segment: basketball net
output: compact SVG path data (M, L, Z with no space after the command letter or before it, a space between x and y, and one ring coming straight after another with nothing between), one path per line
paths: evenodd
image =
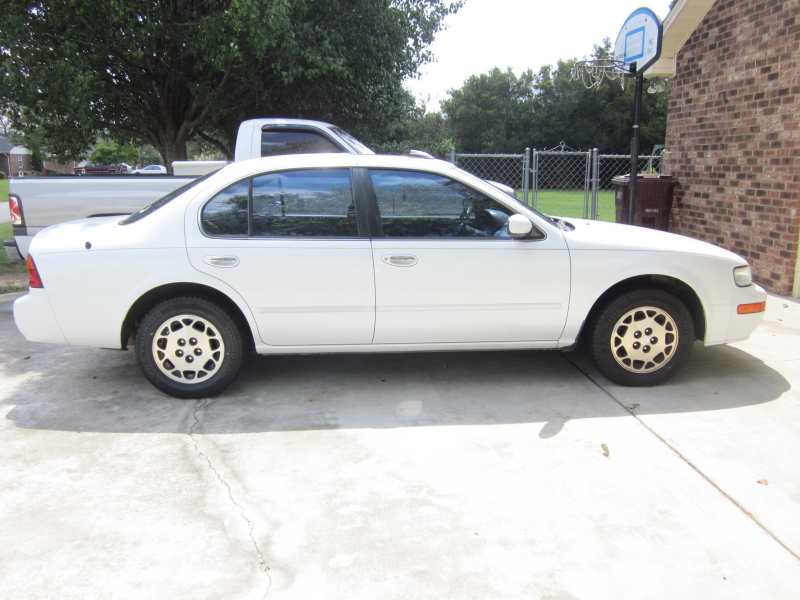
M572 74L572 80L581 79L586 87L590 89L599 87L604 79L615 80L619 80L623 91L625 88L625 80L629 74L624 62L611 59L598 59L590 60L578 61L574 64Z

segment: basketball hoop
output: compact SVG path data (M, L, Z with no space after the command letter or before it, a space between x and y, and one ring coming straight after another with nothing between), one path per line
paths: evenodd
M625 90L625 80L630 74L626 64L622 61L610 59L597 59L593 60L588 60L578 61L574 64L572 74L572 80L581 79L587 89L599 87L604 79L615 80L619 79L622 89Z

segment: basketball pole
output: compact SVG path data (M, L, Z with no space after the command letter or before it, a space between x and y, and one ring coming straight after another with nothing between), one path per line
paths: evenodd
M634 115L633 134L631 146L631 161L629 183L629 195L627 221L629 225L634 225L635 214L636 183L638 172L639 139L643 86L644 75L637 72L637 67L636 63L631 63L630 68L631 75L635 77L634 106Z

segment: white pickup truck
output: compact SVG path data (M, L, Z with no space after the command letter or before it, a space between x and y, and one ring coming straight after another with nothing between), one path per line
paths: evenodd
M26 259L30 242L37 233L45 228L62 222L84 218L131 214L193 180L208 169L195 172L190 176L172 175L78 175L58 177L27 177L9 180L9 202L14 238L3 242L6 253L12 260L21 261ZM258 119L242 122L237 135L234 162L266 156L289 154L328 153L374 154L369 148L341 129L331 124L316 121L288 119ZM215 168L223 166L221 161Z

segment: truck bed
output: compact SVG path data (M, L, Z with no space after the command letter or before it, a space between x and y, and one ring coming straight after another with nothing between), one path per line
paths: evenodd
M175 189L193 180L195 176L149 175L120 175L38 177L14 178L9 181L9 194L20 199L23 224L12 227L21 258L26 258L28 244L34 235L48 226L72 220L91 217L132 214Z

